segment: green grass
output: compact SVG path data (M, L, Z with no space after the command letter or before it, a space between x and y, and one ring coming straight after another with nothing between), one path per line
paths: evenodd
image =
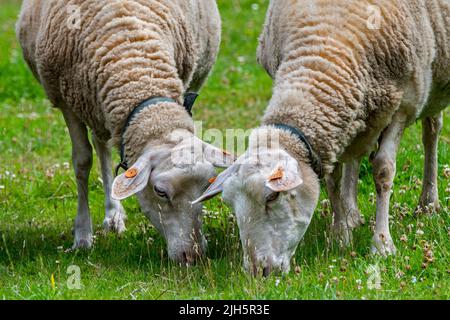
M14 33L15 20L19 10L19 1L0 0L0 269L0 298L9 299L190 299L450 299L450 241L449 196L450 180L445 168L450 162L449 143L450 128L446 123L440 144L439 186L442 211L438 214L415 217L413 213L419 197L423 158L420 123L408 129L402 143L398 160L398 173L392 198L392 233L399 252L396 256L385 259L369 254L375 208L373 197L374 188L371 176L371 165L365 160L361 174L359 204L368 223L355 232L353 248L344 249L328 238L331 216L326 206L319 205L309 229L296 254L294 265L301 267L286 276L254 279L242 271L242 256L236 223L231 211L218 199L208 202L204 228L209 240L208 256L197 265L189 268L179 267L168 260L163 239L143 216L135 199L124 201L129 217L128 230L122 237L100 233L103 216L103 193L97 166L93 171L90 182L90 204L97 236L94 248L88 252L65 252L73 244L71 231L76 210L76 187L70 162L71 146L60 111L51 108L42 90L24 64ZM268 0L219 0L223 23L223 43L219 59L196 107L196 118L205 121L207 128L250 128L257 125L271 94L271 80L256 62L255 52ZM74 264L81 269L82 289L73 291L67 287L67 267ZM382 280L380 289L372 290L366 285L371 276L369 266L379 266ZM433 251L434 262L422 269L425 247ZM407 236L406 241L399 241L402 234Z

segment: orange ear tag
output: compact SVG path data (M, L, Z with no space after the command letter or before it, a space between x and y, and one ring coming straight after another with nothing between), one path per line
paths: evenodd
M213 177L208 180L210 184L214 183L216 181L217 177Z
M270 175L268 179L270 181L278 180L282 178L283 178L284 174L283 168L279 167Z
M125 177L131 179L129 178L133 178L136 177L137 173L137 169L133 168L130 169L125 172Z

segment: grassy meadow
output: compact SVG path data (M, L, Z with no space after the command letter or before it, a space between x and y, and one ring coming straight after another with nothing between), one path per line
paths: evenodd
M444 128L440 142L439 187L442 210L438 214L414 216L414 212L420 195L423 159L420 122L408 129L403 139L397 161L398 171L391 203L391 231L398 250L397 256L385 258L369 254L375 216L374 189L369 161L365 160L360 175L359 205L367 223L355 232L353 247L345 248L330 238L331 213L324 192L311 225L297 251L290 274L263 279L250 277L242 270L242 252L233 213L218 198L206 203L204 228L209 244L207 256L194 267L181 267L169 261L163 239L141 213L135 198L123 202L128 214L127 231L121 236L103 234L101 226L104 214L103 194L98 165L94 166L90 180L90 206L96 234L95 247L89 251L71 251L73 222L76 214L76 185L71 162L71 144L61 113L49 104L43 91L24 63L15 35L14 28L20 5L18 0L0 0L0 299L450 299L450 145L449 111L446 111ZM268 0L218 0L223 22L223 40L219 59L195 107L195 118L204 121L205 128L251 128L257 126L271 95L271 80L256 62L257 39L264 21ZM72 270L71 265L80 270L81 288L75 289L70 285ZM432 262L424 264L425 255L433 255ZM377 273L381 283L376 283Z

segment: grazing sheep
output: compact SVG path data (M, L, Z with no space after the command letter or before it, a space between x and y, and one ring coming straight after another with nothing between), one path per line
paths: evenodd
M450 102L450 0L388 0L368 1L356 0L342 1L320 0L277 0L271 1L258 52L259 61L274 79L273 95L263 120L263 126L255 130L250 137L249 150L237 162L222 173L198 201L207 199L222 191L224 200L232 205L236 214L247 267L256 274L261 268L266 275L273 269L289 270L290 260L309 224L319 196L319 177L327 175L328 189L338 188L341 175L341 164L346 162L344 178L349 180L358 170L359 159L372 150L379 140L379 147L373 159L373 172L377 193L377 207L375 233L373 240L375 250L384 255L396 252L389 230L389 202L395 171L396 152L404 129L418 119L425 119L424 141L426 145L426 159L424 203L437 202L436 183L436 148L439 130L442 125L440 113ZM355 226L362 221L356 210L354 214ZM336 211L336 226L344 218ZM346 210L352 209L352 200L347 199ZM357 190L348 190L351 196ZM379 15L371 16L379 10Z
M186 92L197 92L204 82L216 59L220 41L221 24L216 2L212 0L187 1L182 0L74 0L60 1L26 0L23 4L17 28L17 32L25 58L34 74L43 86L51 102L62 111L72 140L74 168L78 187L78 214L75 221L75 248L92 246L92 226L88 203L88 178L92 163L92 148L88 138L87 126L92 130L94 145L100 160L104 187L106 212L104 227L108 230L112 229L119 233L125 230L125 211L118 200L137 194L143 211L166 239L170 257L176 261L191 262L205 250L206 241L201 233L201 205L192 206L191 201L205 189L214 173L214 166L225 166L233 161L232 157L196 138L189 108L183 107L183 97ZM123 159L133 166L113 181L109 144L123 148ZM173 162L173 154L191 155L192 144L206 152L192 154L191 162Z

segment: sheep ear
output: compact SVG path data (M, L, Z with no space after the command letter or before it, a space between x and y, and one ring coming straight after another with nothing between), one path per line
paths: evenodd
M228 151L220 149L212 145L202 141L204 159L209 162L213 164L216 167L223 168L227 168L231 166L236 160L236 156L233 154L228 152Z
M144 189L147 185L150 175L152 168L151 169L150 152L145 152L136 162L133 166L132 166L124 173L116 177L113 183L112 188L112 193L111 197L116 200L122 200L131 196Z
M196 204L210 199L212 198L223 191L223 186L224 182L234 174L238 170L238 166L236 164L231 166L217 176L207 190L196 200L192 202L192 204Z
M266 186L273 191L278 192L288 191L296 188L302 184L303 180L299 171L297 163L293 158L285 162L280 163L275 167L269 176L266 181Z

